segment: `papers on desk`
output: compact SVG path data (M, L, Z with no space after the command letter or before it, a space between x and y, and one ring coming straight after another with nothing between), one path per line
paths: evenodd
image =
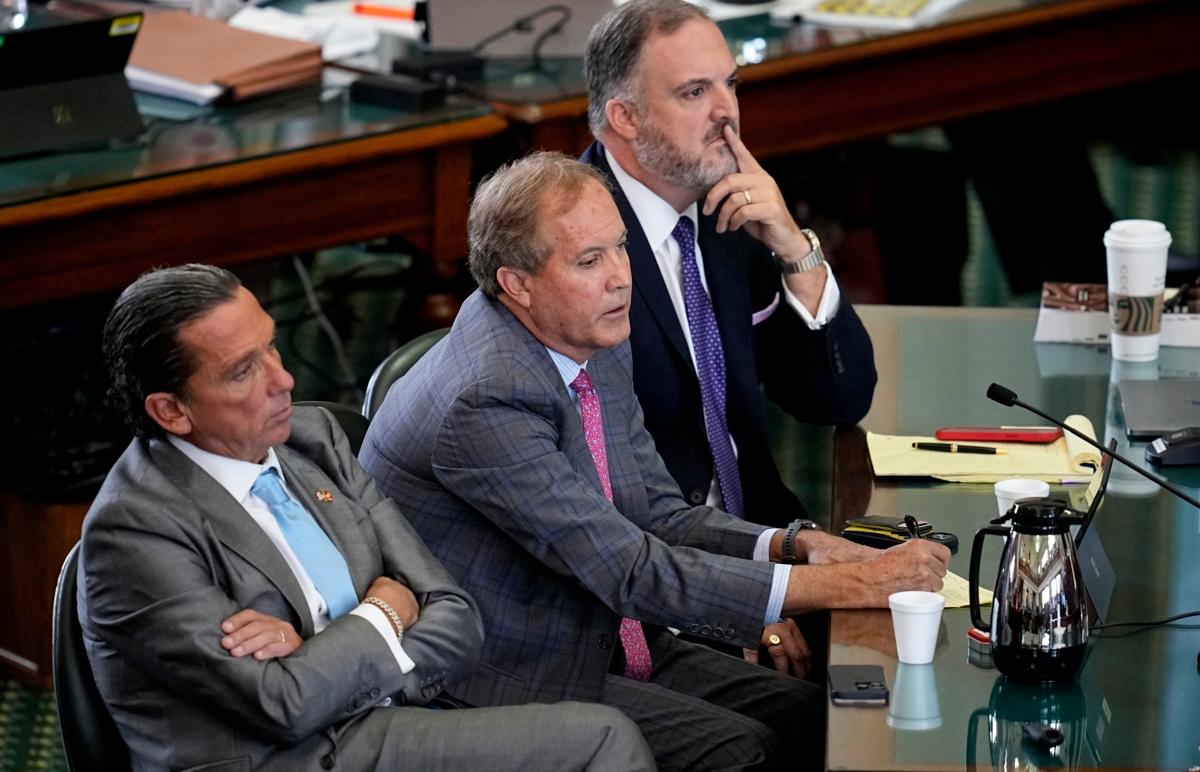
M912 442L938 442L934 437L881 435L869 432L866 439L875 476L902 476L931 477L952 482L992 482L1015 477L1043 480L1052 483L1085 483L1091 481L1101 462L1100 453L1069 433L1051 443L979 443L1005 448L1007 455L948 453L912 449ZM1094 439L1095 431L1090 421L1083 415L1071 415L1065 423Z
M799 15L807 22L824 25L890 30L909 30L935 23L940 16L965 0L799 0L790 2L782 2L771 12L774 18L789 19Z
M688 0L695 5L702 7L714 21L720 21L760 14L770 13L782 4L776 0L747 4L734 4L717 0ZM617 0L618 5L628 0Z
M379 45L380 31L372 23L351 15L349 8L351 2L340 3L336 0L326 2L311 3L309 7L318 6L325 8L325 16L306 11L304 15L289 13L273 8L245 7L229 19L229 25L240 29L320 44L324 61L332 62L358 55L375 49ZM327 7L337 5L344 6L340 14L333 13Z
M939 592L945 600L945 608L965 608L969 606L969 580L948 571L943 580L943 587ZM981 606L990 604L993 599L993 591L981 586L979 590L979 600Z
M209 104L221 97L232 101L319 81L322 66L321 49L317 45L233 28L221 22L176 10L147 13L139 36L133 48L125 75L134 89L199 104Z

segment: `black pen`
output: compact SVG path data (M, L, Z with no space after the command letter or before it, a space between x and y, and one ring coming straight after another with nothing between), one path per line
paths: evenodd
M912 448L922 450L951 453L962 453L996 455L1005 455L1009 451L989 446L967 445L957 443L913 442Z
M921 538L920 536L918 524L916 518L911 515L905 515L903 519L909 531L911 538L917 539Z

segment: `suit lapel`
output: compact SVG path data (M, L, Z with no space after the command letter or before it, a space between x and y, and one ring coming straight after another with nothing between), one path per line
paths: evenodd
M588 447L578 410L570 392L544 346L498 301L485 301L492 305L504 328L508 330L508 338L513 348L512 355L514 359L527 365L538 379L537 388L554 395L561 417L558 423L559 435L558 448L566 454L574 468L592 481L597 491L602 490L598 474ZM607 438L609 418L604 410L605 394L600 392L602 416ZM589 362L589 375L593 374ZM610 452L612 445L606 442ZM611 477L611 458L610 454L610 481ZM465 302L464 311L469 306Z
M601 144L595 142L584 155L583 160L595 166L603 172L610 181L611 193L628 231L627 251L630 261L633 284L633 293L643 307L645 315L650 317L688 367L692 369L691 358L684 335L652 249L648 242L635 213L612 173ZM635 314L632 323L639 324Z
M182 491L186 491L191 500L205 503L199 517L210 524L215 535L220 542L262 573L279 590L301 621L303 638L309 638L315 631L307 602L299 583L279 551L266 534L253 520L239 502L234 500L225 488L168 442L154 439L148 446L153 463Z

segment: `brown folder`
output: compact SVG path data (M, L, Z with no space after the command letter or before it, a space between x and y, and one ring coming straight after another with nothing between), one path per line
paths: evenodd
M193 15L179 9L147 13L139 36L130 55L129 66L195 86L215 84L225 89L225 96L234 100L288 87L314 82L320 78L321 50L319 45L235 28L219 21Z

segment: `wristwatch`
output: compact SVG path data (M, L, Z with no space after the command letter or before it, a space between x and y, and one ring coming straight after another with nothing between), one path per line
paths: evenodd
M817 235L810 229L805 228L800 231L810 243L812 249L806 256L797 261L791 262L785 261L777 255L772 255L781 271L785 275L808 272L826 261Z
M781 562L788 564L795 564L797 561L797 556L795 550L795 539L799 531L804 530L819 530L818 524L811 520L807 519L795 519L787 527L784 533L782 548L782 557Z

